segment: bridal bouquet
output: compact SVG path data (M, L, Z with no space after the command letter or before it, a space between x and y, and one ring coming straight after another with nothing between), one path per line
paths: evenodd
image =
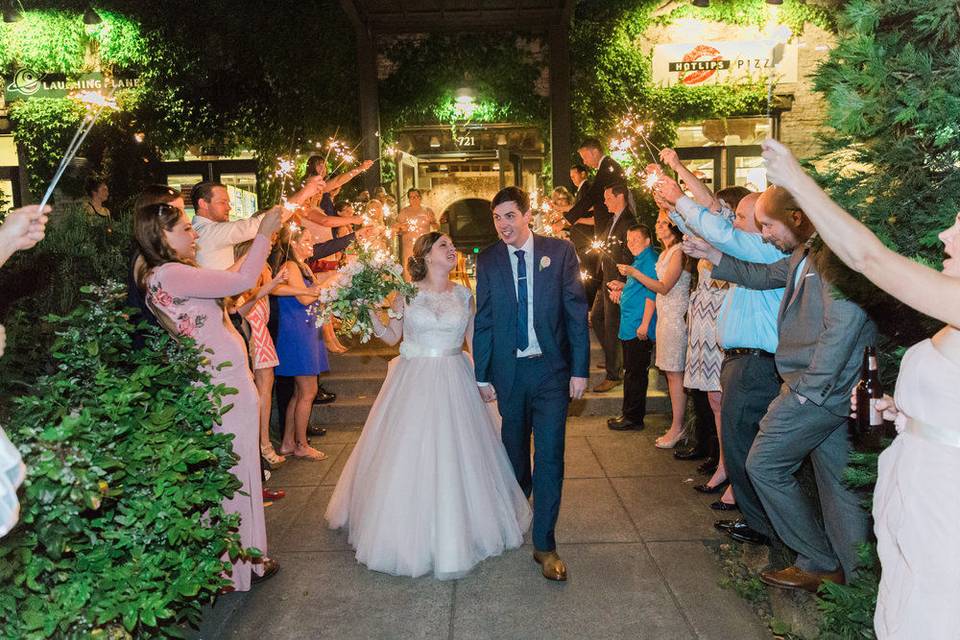
M322 289L318 301L310 310L318 327L335 318L339 320L338 334L345 337L359 337L362 343L368 342L373 335L373 327L367 310L377 305L394 292L409 299L416 294L416 287L402 279L403 269L387 251L375 247L364 241L357 241L351 246L355 257L338 271L328 287Z

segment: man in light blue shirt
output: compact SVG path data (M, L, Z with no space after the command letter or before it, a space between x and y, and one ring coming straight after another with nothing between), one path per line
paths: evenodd
M738 541L766 544L774 531L746 471L746 460L759 428L759 423L779 391L780 381L774 358L778 342L777 320L784 289L756 290L735 286L727 296L718 317L719 342L725 353L721 374L722 401L721 406L721 438L726 471L743 518L739 520L720 520L714 525ZM788 255L762 239L754 217L754 209L761 194L751 194L743 198L737 207L735 221L731 223L727 217L712 213L683 194L676 182L665 177L659 185L659 195L675 206L671 218L684 233L702 238L724 253L746 261L770 264L779 261Z

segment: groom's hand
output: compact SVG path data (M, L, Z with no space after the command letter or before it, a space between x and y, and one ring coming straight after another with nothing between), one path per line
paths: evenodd
M576 400L581 399L587 388L588 379L581 377L571 377L569 387L571 400L572 399Z
M486 385L478 386L481 397L483 401L488 403L496 400L496 392L493 385L488 384Z

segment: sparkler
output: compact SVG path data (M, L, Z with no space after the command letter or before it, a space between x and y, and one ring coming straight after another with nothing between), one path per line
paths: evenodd
M70 97L85 107L86 114L79 127L75 133L39 205L41 209L47 204L64 172L76 155L81 145L100 116L106 110L112 110L119 109L111 91L105 95L97 92L85 91L72 93Z
M333 149L337 143L338 145L337 136L341 127L338 125L332 137L328 141L327 152L324 158L324 165L325 167L329 158L331 150ZM319 142L318 147L319 149Z
M335 173L338 169L346 163L352 163L356 161L355 153L365 140L367 138L363 137L353 148L348 151L340 153L341 160L336 166L331 173ZM346 148L344 144L342 148Z

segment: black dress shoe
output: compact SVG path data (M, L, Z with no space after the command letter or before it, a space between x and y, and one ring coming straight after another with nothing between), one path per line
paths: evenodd
M713 525L715 529L724 533L728 533L733 528L740 526L746 526L745 520L739 518L734 520L726 519L715 521Z
M711 509L719 511L734 511L739 510L736 503L727 503L720 500L716 500L709 505Z
M765 535L750 528L745 521L740 520L726 531L727 535L735 541L758 545L770 545L770 539Z
M701 450L696 447L692 447L686 449L674 451L674 459L681 460L699 460L707 457L707 452Z
M313 403L319 405L328 404L334 402L336 399L336 394L328 392L321 387L320 387L314 400Z
M728 483L726 480L714 486L711 486L706 483L694 486L694 488L697 492L705 494L715 494L720 493L724 491Z
M636 430L643 430L645 426L643 422L634 422L623 416L621 416L615 419L610 419L606 422L609 429L617 431Z
M710 457L698 466L697 470L699 474L706 475L712 475L718 467L718 462L715 458Z

